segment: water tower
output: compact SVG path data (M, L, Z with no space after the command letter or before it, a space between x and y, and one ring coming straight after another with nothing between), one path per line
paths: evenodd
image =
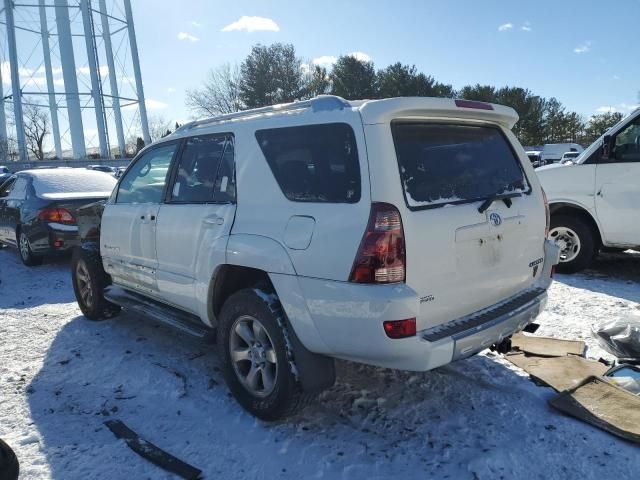
M4 32L0 32L0 98L4 99L0 113L0 142L17 155L21 161L26 161L29 155L28 148L33 142L32 124L26 114L35 111L46 112L50 120L50 133L47 150L54 150L56 158L82 159L91 156L105 158L125 155L127 140L140 135L148 145L150 139L132 10L130 0L34 0L30 2L3 1Z

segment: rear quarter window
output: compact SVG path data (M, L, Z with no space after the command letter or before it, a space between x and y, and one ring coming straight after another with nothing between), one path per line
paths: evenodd
M516 192L528 193L530 189L518 158L501 130L497 127L397 121L392 123L391 128L402 182L408 207L416 209L442 206L446 204L467 203L488 198L497 194Z
M256 139L283 193L289 201L302 202L345 203L357 203L361 196L361 181L357 147L353 130L349 125L342 123L332 123L260 130L256 132Z

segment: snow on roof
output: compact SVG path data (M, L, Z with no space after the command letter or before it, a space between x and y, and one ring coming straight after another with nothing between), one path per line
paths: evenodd
M41 197L45 198L62 194L92 194L89 196L109 196L117 181L115 178L108 173L80 168L57 168L55 169L47 169L27 170L23 172L28 174L33 180L33 184L36 194Z

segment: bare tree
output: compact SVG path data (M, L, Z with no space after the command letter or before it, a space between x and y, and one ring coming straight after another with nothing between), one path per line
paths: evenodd
M240 68L236 65L232 65L227 63L209 72L208 78L200 88L186 91L186 106L198 116L211 116L236 112L244 108L240 96L240 87L241 73Z
M149 132L152 143L167 135L171 132L171 128L174 122L166 120L163 116L154 116L149 119Z
M44 152L43 147L45 138L50 132L50 124L49 115L43 107L36 104L28 103L23 103L23 121L26 146L30 153L38 160L44 160Z

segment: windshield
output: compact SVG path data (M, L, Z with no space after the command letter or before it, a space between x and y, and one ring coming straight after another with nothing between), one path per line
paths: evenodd
M431 208L448 204L465 203L484 199L500 194L529 191L529 187L518 159L500 129L496 127L408 122L392 122L392 130L395 147L407 204L409 208Z

